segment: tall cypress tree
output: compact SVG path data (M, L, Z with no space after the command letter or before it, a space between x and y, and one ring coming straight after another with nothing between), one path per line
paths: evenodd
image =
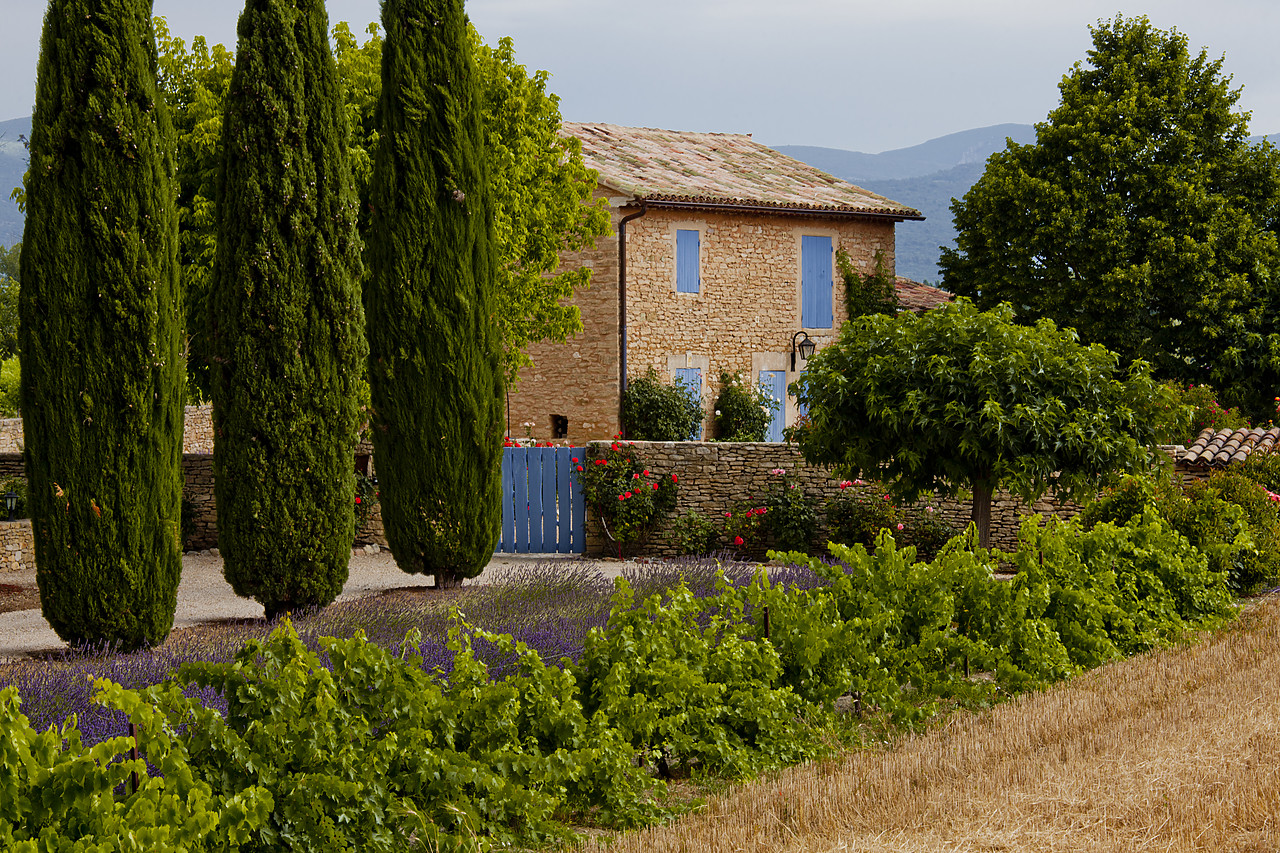
M446 587L478 574L492 555L500 526L501 404L503 386L494 316L494 263L490 243L491 223L477 87L462 0L385 0L379 135L372 180L368 258L372 273L365 292L369 342L369 380L373 406L372 433L387 539L399 567L407 573L432 573Z
M41 602L45 617L61 638L73 643L116 643L128 649L163 639L171 630L180 573L181 451L185 386L174 192L173 131L156 83L156 55L148 0L52 0L44 22L31 136L19 312L25 452Z
M215 444L214 465L219 538L226 577L238 594L262 601L267 614L333 601L345 583L354 531L354 451L358 413L355 391L366 350L359 290L360 246L356 230L357 201L346 155L341 91L327 37L327 17L323 0L248 0L239 22L237 59L224 116L217 247L210 294Z

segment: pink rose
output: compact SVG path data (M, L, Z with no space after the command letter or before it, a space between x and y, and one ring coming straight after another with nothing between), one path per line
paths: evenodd
M903 523L899 523L895 526L898 531L902 531L904 529L904 525Z

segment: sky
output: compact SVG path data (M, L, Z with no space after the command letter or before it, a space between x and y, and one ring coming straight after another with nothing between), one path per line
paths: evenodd
M487 43L511 35L520 63L548 71L565 119L684 130L748 133L767 145L814 145L874 153L913 145L954 132L1008 122L1031 123L1042 120L1058 101L1058 83L1075 61L1083 60L1090 45L1089 26L1116 14L1146 14L1157 27L1184 32L1194 52L1204 47L1214 59L1225 55L1225 70L1244 91L1238 107L1253 112L1252 133L1280 133L1280 64L1275 63L1275 38L1280 29L1280 4L1270 0L1151 0L1142 6L1078 0L657 0L469 0L466 10ZM0 17L10 46L0 54L0 120L30 115L44 1L0 0ZM197 34L232 47L241 3L234 0L154 0L154 14L166 17L172 34L189 40ZM378 0L329 0L330 21L347 20L357 34L380 14Z

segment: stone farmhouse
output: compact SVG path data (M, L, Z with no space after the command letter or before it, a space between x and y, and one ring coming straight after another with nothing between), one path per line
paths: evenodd
M799 413L785 390L805 367L796 345L808 338L819 348L833 341L846 316L835 252L844 248L859 271L873 271L877 252L893 270L896 223L924 218L918 211L835 178L755 142L749 135L683 132L592 123L565 123L562 131L580 139L585 163L598 172L597 198L607 199L614 231L589 250L564 255L563 264L591 268L591 287L575 295L585 330L568 343L535 343L528 352L535 362L509 397L508 433L579 443L620 432L620 398L627 381L653 368L667 380L681 379L700 391L708 429L721 371L736 372L786 401L771 427L770 438L777 441Z

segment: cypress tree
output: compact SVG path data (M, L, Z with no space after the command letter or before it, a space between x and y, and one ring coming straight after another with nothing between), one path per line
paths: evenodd
M327 37L327 17L323 0L248 0L239 21L237 58L224 116L217 247L210 293L215 445L214 466L219 538L226 578L239 595L258 599L270 617L281 611L332 602L345 583L354 531L354 447L359 414L355 391L366 352L359 290L360 246L355 225L358 206L347 160L340 85Z
M500 526L501 406L503 385L495 323L494 264L490 243L491 221L475 69L461 0L385 0L379 134L370 193L372 209L367 257L372 271L365 295L369 342L369 380L373 407L372 436L378 466L385 532L397 564L407 573L434 573L438 585L449 586L478 574L491 557Z
M174 192L173 131L156 83L156 55L148 0L52 0L45 17L31 135L20 300L21 400L38 580L44 617L61 637L71 643L112 643L130 649L163 639L171 630L180 573L181 451L185 386Z

